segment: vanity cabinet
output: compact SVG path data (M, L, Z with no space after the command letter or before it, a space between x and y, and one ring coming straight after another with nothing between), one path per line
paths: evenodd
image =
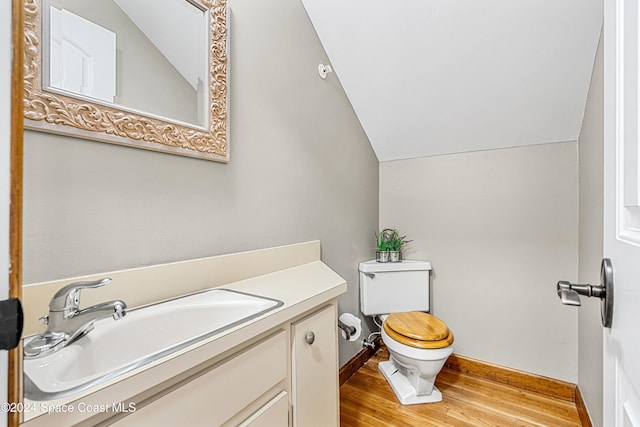
M331 305L292 324L292 391L293 425L302 427L313 426L337 426L339 421L338 370L337 337L337 314L335 305Z
M290 425L304 427L324 427L337 426L339 422L338 358L337 343L337 306L335 300L319 309L313 309L281 325L254 344L242 346L228 357L166 391L160 391L146 401L136 402L137 410L114 422L105 424L120 427L160 426L167 425L270 427L286 427Z
M271 310L242 321L169 354L159 355L157 359L71 395L47 401L24 400L34 410L22 414L22 426L27 427L71 426L81 427L130 426L167 426L180 425L232 427L337 427L339 419L338 370L337 298L347 290L347 282L321 261L319 241L290 246L116 272L114 278L125 285L114 290L113 298L122 298L134 307L160 302L165 298L218 288L278 301L282 304ZM29 319L47 308L40 304L43 295L54 295L67 281L57 281L38 286L38 294L32 294ZM111 353L94 354L88 351L69 363L78 363L80 367L92 368L93 358L110 357ZM126 353L131 337L125 332L121 346L109 347L108 351ZM194 331L207 321L193 318ZM79 277L77 281L94 280L102 275ZM148 293L150 300L135 298Z

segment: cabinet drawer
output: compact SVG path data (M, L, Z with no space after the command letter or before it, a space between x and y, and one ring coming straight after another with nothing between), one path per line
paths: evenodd
M283 391L258 410L250 417L239 425L238 427L288 427L288 394Z
M238 354L215 368L181 387L163 396L114 424L120 427L129 426L190 425L220 425L277 384L287 377L287 348L285 331L280 331L275 335Z

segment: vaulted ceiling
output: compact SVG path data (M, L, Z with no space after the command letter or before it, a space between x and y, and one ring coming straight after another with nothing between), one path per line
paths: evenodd
M302 0L337 75L380 161L545 143L578 140L597 46L602 24L602 0L396 0Z

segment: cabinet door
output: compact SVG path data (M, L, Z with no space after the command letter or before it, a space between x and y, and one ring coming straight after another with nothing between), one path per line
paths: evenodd
M292 384L293 418L294 426L305 427L319 426L320 427L337 426L339 421L338 404L339 399L338 382L337 323L336 305L331 305L293 324L292 329L293 342L292 353Z

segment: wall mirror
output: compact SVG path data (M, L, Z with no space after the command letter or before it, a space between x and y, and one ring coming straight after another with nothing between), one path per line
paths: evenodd
M25 21L24 106L26 128L210 160L225 162L229 160L227 118L228 109L227 78L227 0L42 0L25 0Z

